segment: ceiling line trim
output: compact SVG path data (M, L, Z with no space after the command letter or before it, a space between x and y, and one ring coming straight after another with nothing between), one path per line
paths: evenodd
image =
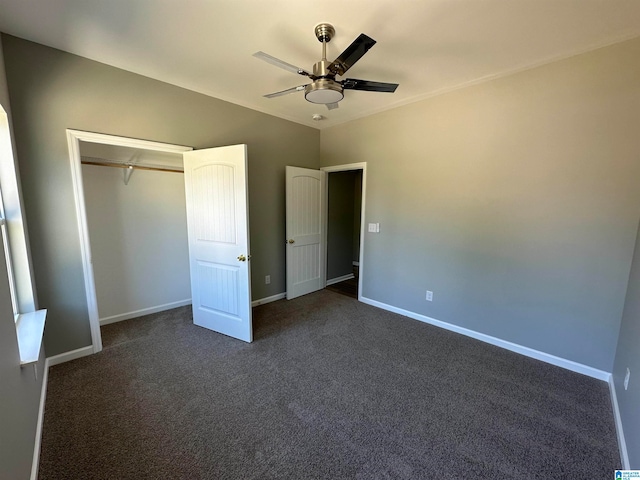
M547 65L557 62L575 57L637 38L640 38L640 31L633 31L622 35L603 43L594 44L590 47L574 50L570 53L566 53L549 57L543 60L533 63L491 74L453 86L444 88L407 99L399 101L384 107L378 108L339 123L335 123L325 128L330 128L373 115L443 95L459 90L493 81Z

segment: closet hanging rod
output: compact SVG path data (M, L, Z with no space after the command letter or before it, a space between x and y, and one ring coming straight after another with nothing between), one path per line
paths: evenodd
M80 163L88 165L100 166L113 167L125 169L137 169L144 170L159 171L177 173L184 173L182 169L177 169L158 167L135 165L120 164L103 162L92 161L82 160Z

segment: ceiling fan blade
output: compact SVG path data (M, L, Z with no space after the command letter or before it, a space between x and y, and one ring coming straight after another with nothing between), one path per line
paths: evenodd
M266 62L278 67L296 74L305 75L303 76L311 77L311 73L301 68L295 66L263 52L260 51L253 54L253 56Z
M380 92L384 92L393 93L397 88L400 84L379 82L365 80L353 79L346 79L341 82L344 89L350 89L366 91Z
M272 98L289 94L304 90L306 86L307 85L301 85L299 86L293 87L285 90L269 94L264 95L265 98Z
M326 104L327 109L330 110L336 109L339 108L339 104L337 103L328 103L330 104Z
M335 60L331 64L328 68L333 73L337 75L342 75L358 61L369 49L375 45L376 41L364 34L360 34L344 52Z

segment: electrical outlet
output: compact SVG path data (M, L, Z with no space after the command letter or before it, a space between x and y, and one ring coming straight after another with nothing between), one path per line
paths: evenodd
M628 388L630 377L630 370L628 367L626 370L626 373L624 381L624 389L627 390Z
M271 280L270 275L266 275L265 278L265 284L270 284L271 282Z
M427 290L426 293L426 300L429 301L433 301L433 292Z

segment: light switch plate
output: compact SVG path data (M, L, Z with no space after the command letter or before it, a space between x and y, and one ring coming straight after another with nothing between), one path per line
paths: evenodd
M368 232L373 233L379 233L380 229L379 228L380 223L369 223L368 226Z

